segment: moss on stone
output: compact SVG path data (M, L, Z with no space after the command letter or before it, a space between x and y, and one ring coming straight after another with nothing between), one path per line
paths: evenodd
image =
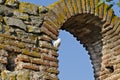
M19 6L19 11L23 13L33 14L34 15L38 15L38 11L37 13L38 9L38 5L37 7L36 5L24 2L21 2Z
M7 76L7 75L6 71L2 71L1 74L2 80L5 80Z
M0 43L0 49L4 48L3 47L2 43L1 45Z
M18 7L19 3L19 1L17 0L6 0L5 5L7 5L13 7Z
M36 33L40 33L40 31L41 33L40 28L31 26L29 25L27 25L27 31L29 32Z
M0 33L2 33L4 29L3 26L2 22L1 24L0 22Z
M43 6L39 6L38 9L39 9L39 13L44 13L48 12L49 9L48 8Z
M35 35L29 35L29 38L32 40L36 40L37 36Z
M18 0L6 0L5 4L10 3L14 3Z
M0 37L2 37L10 39L16 39L14 37L4 34L0 34Z
M53 73L58 74L60 72L58 70L53 68L49 68L47 71L50 73Z
M17 75L13 74L9 74L9 79L7 80L16 80L16 77L15 76Z
M28 20L29 18L28 14L25 14L18 11L20 10L14 10L14 15L19 18L23 20Z
M1 74L2 80L16 80L16 73L5 70L1 72Z
M29 77L30 73L29 71L22 71L24 72L19 72L17 75L17 80L30 80L30 75Z
M58 1L54 3L47 7L50 9L52 9L60 2Z
M0 16L0 22L3 22L3 18L4 17Z
M5 25L4 28L5 26L5 31L8 32L10 28L8 27L10 26Z

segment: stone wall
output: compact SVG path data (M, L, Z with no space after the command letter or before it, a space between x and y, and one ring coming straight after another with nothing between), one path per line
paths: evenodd
M20 2L16 0L0 0L0 74L1 72L0 80L59 80L57 75L59 74L58 67L58 61L57 57L58 57L57 51L59 50L58 47L59 43L60 43L58 38L59 32L60 29L65 30L69 32L79 41L81 45L82 43L86 49L89 53L92 64L93 64L95 80L119 80L120 78L120 61L119 57L120 49L120 18L116 17L114 14L112 8L108 11L106 11L107 5L103 5L98 8L96 5L97 4L99 0L60 0L57 2L47 7L42 6L38 6L33 4L22 2ZM56 43L55 45L52 43Z
M60 72L57 70L58 66L58 59L57 61L58 54L55 52L58 50L57 48L53 46L52 40L57 39L57 34L52 34L54 33L50 32L45 28L41 28L42 23L43 25L45 15L48 11L48 9L46 7L42 6L38 6L33 4L22 2L20 2L16 0L0 0L0 74L1 72L0 80L58 80L57 76L56 75Z

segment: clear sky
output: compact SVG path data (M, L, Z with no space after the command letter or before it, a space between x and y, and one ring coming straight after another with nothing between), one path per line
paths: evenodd
M59 55L58 60L59 58L59 68L60 72L59 77L60 80L94 80L93 70L92 67L91 62L89 58L89 55L86 53L88 53L78 41L69 33L65 31L60 31L60 35L58 36L62 39L62 43L61 43L59 51L58 50ZM39 5L43 5L48 6L48 5L53 3L54 2L58 0L19 0L21 1L33 3Z

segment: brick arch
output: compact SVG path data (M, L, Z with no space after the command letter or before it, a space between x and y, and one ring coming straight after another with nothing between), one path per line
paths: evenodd
M118 44L120 44L120 39L119 35L120 31L120 17L119 19L116 15L115 17L113 10L111 9L107 11L106 8L109 6L107 5L103 5L98 8L98 7L95 6L97 5L99 0L59 0L59 1L49 6L48 5L49 11L45 16L45 20L41 28L45 29L49 29L47 30L52 32L48 35L55 40L59 33L59 31L60 29L65 30L69 32L77 38L77 40L81 42L89 53L93 65L94 71L95 80L111 80L118 79L120 78L118 74L120 74L119 69L118 67L119 63L117 56L119 56L119 52L120 48ZM46 31L45 33L47 34Z
M52 5L48 6L48 10L46 7L28 3L24 2L20 2L16 0L1 0L0 3L0 79L3 80L7 79L10 80L12 79L17 80L52 80L59 80L57 75L59 74L58 67L58 62L57 57L59 56L56 52L60 49L54 45L53 46L53 41L56 40L58 41L57 38L59 34L59 30L61 29L66 30L76 37L84 46L88 51L93 64L95 79L98 80L116 80L120 79L120 75L119 77L120 71L120 58L119 60L120 54L119 56L120 50L120 18L116 17L111 9L108 11L105 10L107 6L108 5L103 5L98 8L94 6L98 3L98 0L60 0Z

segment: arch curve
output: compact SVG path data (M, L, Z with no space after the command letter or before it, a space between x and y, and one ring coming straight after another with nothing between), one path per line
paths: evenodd
M48 5L49 10L50 11L46 14L44 23L43 23L42 27L45 28L45 27L55 35L50 34L52 35L48 34L53 38L53 40L57 39L57 37L59 34L59 30L61 29L65 30L69 32L81 42L89 53L93 65L94 71L95 80L106 80L110 79L113 80L119 77L110 77L111 74L116 75L115 70L111 72L109 71L108 67L110 67L115 68L112 66L116 66L116 64L112 64L112 62L109 63L108 61L112 59L108 56L115 54L113 53L118 53L118 49L120 49L119 46L116 50L114 47L119 45L116 44L115 42L113 47L112 43L114 41L118 41L120 37L115 40L114 39L114 37L118 37L118 36L120 32L120 26L119 28L120 18L119 18L116 16L115 15L112 9L111 9L107 11L106 8L109 6L105 4L99 7L96 7L96 4L97 6L99 0L59 0L59 1L49 6ZM107 54L110 53L112 54ZM114 57L115 59L115 56Z

